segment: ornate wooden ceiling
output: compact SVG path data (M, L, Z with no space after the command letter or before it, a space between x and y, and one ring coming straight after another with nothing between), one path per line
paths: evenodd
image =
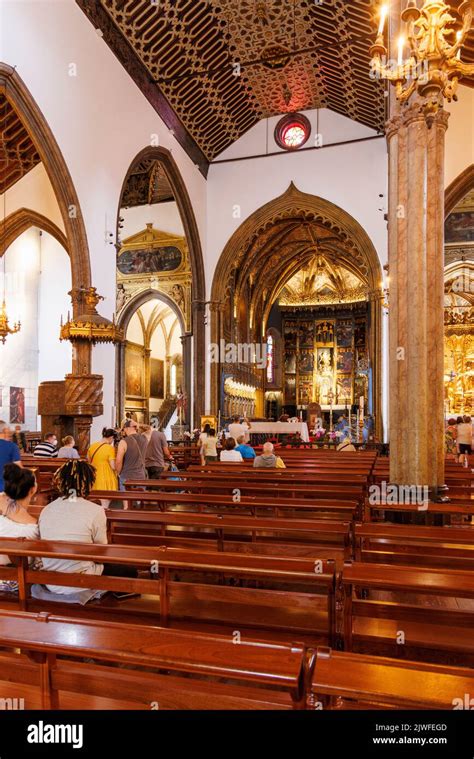
M121 201L121 206L126 208L141 205L150 205L174 200L174 195L165 169L160 161L149 159L145 159L135 166L128 176L126 184Z
M322 253L317 253L309 262L290 278L281 291L278 300L279 304L285 306L310 306L326 304L350 303L367 299L367 287L358 276Z
M105 40L182 142L183 138L169 111L169 105L193 141L195 162L202 166L202 156L210 162L260 119L297 110L326 107L375 129L384 128L384 102L383 85L369 77L369 50L376 33L375 5L367 0L324 0L323 4L308 0L172 0L105 0L76 0L95 26L100 28ZM166 97L157 103L157 92Z
M2 194L20 179L29 171L41 161L40 157L33 142L24 126L4 94L0 92L0 194Z

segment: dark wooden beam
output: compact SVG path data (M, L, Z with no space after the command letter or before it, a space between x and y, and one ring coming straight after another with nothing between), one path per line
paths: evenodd
M123 66L132 79L153 107L169 129L173 131L175 138L198 168L206 179L209 167L209 161L201 149L186 129L159 87L155 82L127 39L117 27L101 3L96 0L76 0L77 4L85 14L94 27L101 30L103 39Z

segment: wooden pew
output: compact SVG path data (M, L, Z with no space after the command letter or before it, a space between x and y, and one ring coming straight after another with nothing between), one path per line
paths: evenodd
M252 482L262 482L289 481L297 483L309 483L338 486L342 484L359 485L363 488L367 485L367 474L342 472L338 471L322 471L316 470L310 471L308 467L303 467L299 470L293 469L256 469L249 467L242 467L237 464L223 464L217 469L200 469L192 467L179 475L184 481L203 480L210 478L214 481L228 481L229 477L236 478ZM178 476L176 472L163 472L162 479L166 479Z
M299 557L311 557L317 555L325 559L334 559L338 568L342 568L343 560L351 558L351 522L324 521L304 519L260 518L241 515L218 515L175 512L146 512L106 510L109 542L124 545L165 545L184 548L247 553Z
M261 481L253 482L237 477L228 477L222 482L217 482L210 473L207 477L203 475L199 480L173 480L169 479L149 480L127 480L126 485L127 490L135 488L140 489L151 488L170 493L184 491L195 493L202 493L227 495L232 495L237 488L243 496L255 496L261 499L288 498L293 498L317 500L324 499L356 501L362 505L364 497L363 487L346 484L338 485L303 484L286 480L274 481Z
M287 518L293 516L315 519L351 521L358 512L358 502L349 500L317 499L276 498L272 493L265 498L241 495L236 501L231 494L209 494L205 492L189 493L175 493L135 491L92 491L89 496L90 500L97 502L105 499L114 503L127 504L129 508L134 510L149 509L164 511L175 510L193 512L234 513L246 513L255 516L274 516Z
M6 554L17 565L13 567L0 566L0 579L17 580L19 585L18 599L1 598L0 608L17 602L23 611L49 610L67 606L67 613L80 616L100 614L123 622L124 615L133 622L148 622L165 626L177 626L225 632L238 629L242 634L268 640L290 642L297 636L310 644L333 641L335 637L335 566L332 560L262 556L169 548L165 546L150 547L117 545L96 545L62 542L0 539L0 554ZM56 601L46 602L30 598L29 588L34 583L144 594L143 598L117 602L106 597L79 609ZM136 567L142 574L137 578L29 570L28 556L52 557Z
M471 518L474 514L474 500L464 500L459 498L447 503L429 503L421 507L416 504L403 504L399 503L391 504L371 504L367 498L364 507L364 522L368 522L375 521L386 518L385 512L392 512L406 515L406 517L412 521L422 521L427 525L432 525L438 516L443 525L449 525L453 517L459 519L463 517L467 517Z
M310 707L317 708L345 710L356 709L452 709L464 699L464 694L472 694L474 690L474 671L468 668L452 667L381 657L343 652L322 648L318 648L312 677Z
M359 524L355 524L355 561L376 562L387 564L405 564L467 570L474 569L474 527L431 527L378 523Z
M459 599L474 599L474 578L471 572L403 565L395 566L362 562L346 562L342 575L342 582L344 597L344 649L348 651L377 652L397 656L406 655L410 658L435 660L448 655L464 664L474 661L474 641L472 637L472 628L474 624L474 612L459 607ZM457 600L443 606L439 602L439 597ZM407 602L407 593L412 599Z
M21 648L21 654L10 652L0 654L0 681L28 683L33 691L40 691L42 709L63 708L64 696L70 692L114 700L118 709L123 701L135 702L145 709L305 709L306 686L312 675L312 661L305 656L305 649L298 645L274 645L243 640L236 645L232 636L204 635L160 628L81 620L65 616L2 611L0 615L0 647Z

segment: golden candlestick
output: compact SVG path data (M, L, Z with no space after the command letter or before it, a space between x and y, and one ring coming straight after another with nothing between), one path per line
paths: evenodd
M474 75L474 64L468 64L461 61L461 50L467 35L471 28L473 16L473 0L465 0L458 8L459 15L462 20L462 28L457 30L453 26L457 19L448 12L452 9L442 0L425 0L421 9L417 7L416 0L408 0L408 6L402 11L401 19L406 25L406 36L401 36L398 42L398 62L386 62L387 50L384 40L384 32L385 20L388 14L388 5L382 6L378 34L375 44L371 48L371 67L375 76L392 82L396 88L396 97L402 103L408 101L413 94L417 93L425 99L423 110L429 127L442 104L442 99L457 100L456 90L461 77ZM409 57L404 59L405 44L409 45Z
M2 306L0 310L0 340L4 345L8 335L17 333L21 328L21 322L14 323L13 327L9 327L9 320L7 315L6 308L5 300L3 300Z

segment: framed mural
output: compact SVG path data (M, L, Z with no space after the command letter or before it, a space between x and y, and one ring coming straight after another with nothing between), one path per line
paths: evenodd
M16 387L10 387L10 423L19 424L25 424L25 392L24 388Z
M445 223L445 244L474 243L474 211L462 211L464 212L453 213L448 217Z
M155 249L150 249L144 248L124 251L118 258L118 267L120 272L125 275L163 272L174 271L180 267L182 262L182 253L176 246L165 246Z
M313 350L301 350L299 354L299 369L300 373L309 373L313 371L314 363L314 354Z
M286 350L285 353L285 372L291 374L296 373L296 354L294 351L290 351Z
M349 350L338 351L337 358L337 371L345 373L352 372L353 366L353 362L354 356L353 351Z
M302 321L299 325L299 348L313 348L314 342L314 321Z
M336 402L340 404L341 403L351 403L352 399L352 375L344 376L338 374L336 384Z
M336 329L337 343L338 347L352 347L353 329L353 325L352 320L338 320Z
M159 399L164 398L164 360L150 358L150 397Z
M143 381L144 375L144 362L143 347L135 344L127 343L125 353L125 391L127 396L138 397L143 397L144 393L144 385Z
M333 345L334 343L334 323L327 321L322 322L318 323L316 333L316 342L318 346Z

